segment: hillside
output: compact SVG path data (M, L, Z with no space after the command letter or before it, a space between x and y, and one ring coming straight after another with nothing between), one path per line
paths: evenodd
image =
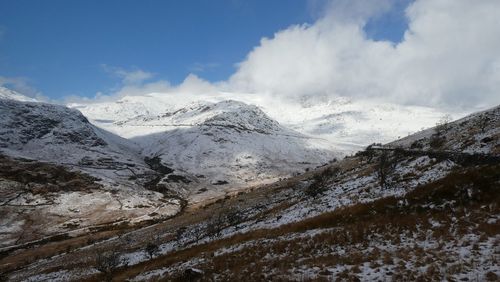
M257 107L233 100L227 100L215 102L199 101L180 104L165 104L164 108L158 110L158 105L152 106L147 97L126 97L117 102L75 107L94 118L94 122L106 129L135 142L142 150L142 155L150 159L157 158L163 165L174 171L165 177L159 184L179 193L193 201L200 201L208 197L220 196L227 192L274 181L323 165L346 154L320 138L316 138L288 129L272 119Z
M69 242L59 242L60 247L70 249L43 261L28 261L15 271L11 268L8 277L14 281L25 279L53 279L70 280L83 277L98 280L113 277L114 281L201 280L245 281L266 280L333 280L337 279L358 280L460 280L497 281L500 274L498 265L500 232L500 169L499 138L500 112L498 107L451 123L447 123L383 146L373 145L353 156L305 174L201 205L188 207L183 213L167 221L82 248ZM26 256L39 254L41 250L25 250L1 260L2 265ZM100 267L103 260L113 263L107 268Z
M132 174L127 168L133 167L137 174L144 173L148 169L139 153L139 149L133 143L92 125L80 112L62 106L36 102L23 102L10 99L0 99L0 147L4 154L57 163L79 168L111 182L125 180ZM113 174L117 171L121 171L116 178Z
M142 147L144 156L159 157L165 165L174 169L174 173L196 183L195 188L202 187L213 195L218 191L227 191L227 187L235 188L246 187L278 180L327 163L342 154L334 149L324 140L309 137L285 128L267 116L257 107L234 101L225 101L216 103L193 103L184 108L153 117L119 123L124 129L132 131L136 128L159 127L166 131L135 137L131 139Z
M146 189L145 184L150 182L161 174L149 167L144 161L136 145L129 141L94 126L78 111L61 106L30 101L13 92L2 92L6 94L0 100L0 155L2 170L0 174L0 192L2 200L0 211L4 216L0 220L2 228L0 247L9 247L68 232L85 233L94 226L119 222L133 223L164 218L177 213L181 207L180 199Z

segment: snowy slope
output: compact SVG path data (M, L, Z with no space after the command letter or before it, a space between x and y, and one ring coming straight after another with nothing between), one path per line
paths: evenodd
M74 167L111 182L124 182L131 175L145 173L149 170L139 154L139 149L131 142L92 125L80 112L63 106L34 102L24 102L8 99L0 99L0 150L5 154L12 156L21 157L45 161Z
M257 107L234 101L223 101L218 103L202 102L196 102L173 112L167 112L155 117L139 118L117 124L123 132L134 132L135 127L142 131L152 127L162 130L160 132L131 138L143 148L143 154L150 157L157 156L161 157L164 163L173 168L182 172L197 175L201 182L211 184L227 182L233 186L242 184L249 185L288 176L294 173L301 173L307 168L312 168L325 163L340 155L327 143L323 140L309 137L283 127L266 115Z
M120 121L124 121L139 116L146 116L159 114L164 111L172 109L172 104L166 101L157 99L150 95L145 96L127 96L115 101L91 103L70 103L66 106L80 110L83 114L99 124L106 124Z
M498 106L487 110L472 114L458 120L428 129L422 131L415 134L388 144L388 145L415 149L438 150L445 150L457 152L492 154L500 155L500 106Z
M290 128L308 135L317 136L328 140L338 147L355 152L374 142L388 142L414 133L422 129L435 125L437 121L447 113L435 108L399 105L384 102L368 100L357 100L340 97L335 98L325 97L303 97L297 101L269 103L264 103L262 109L272 117L276 117L281 123ZM464 114L455 112L452 116L458 118Z

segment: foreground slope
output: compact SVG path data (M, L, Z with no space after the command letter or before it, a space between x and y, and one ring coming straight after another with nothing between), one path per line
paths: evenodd
M268 280L405 280L460 280L497 281L499 276L500 242L500 162L499 147L500 109L498 107L383 146L375 145L353 156L326 167L245 193L241 193L202 207L191 207L182 214L164 223L130 233L84 248L76 248L69 252L62 251L60 256L41 261L30 261L17 271L10 271L8 277L14 281L26 279L49 279L76 280L86 276L93 281L112 277L115 281L200 280L245 281ZM38 252L28 250L5 258L0 263L15 262L17 257ZM100 267L102 258L99 253L115 262L108 270ZM72 248L68 241L64 246Z
M195 232L182 236L172 245L174 252L123 270L125 277L135 276L138 281L163 277L182 280L194 275L202 279L241 280L278 279L291 280L314 279L383 280L387 279L460 280L497 280L499 276L500 242L500 134L500 106L451 123L442 124L437 127L384 146L372 146L367 150L318 172L310 180L284 184L285 188L273 193L272 198L241 210L241 199L229 200L217 209L222 215L199 224L205 237L198 243ZM175 248L179 242L187 246ZM239 209L235 216L235 206Z

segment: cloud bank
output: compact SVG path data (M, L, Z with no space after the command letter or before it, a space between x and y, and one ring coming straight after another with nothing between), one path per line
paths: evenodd
M368 38L363 29L368 20L390 9L391 3L375 1L331 1L322 17L311 25L295 25L276 33L273 38L263 38L258 46L252 50L227 82L228 87L236 91L263 93L286 97L294 97L304 95L329 95L359 98L373 98L408 104L428 105L469 106L493 105L500 102L500 2L496 0L416 0L406 10L408 28L401 42L377 41Z
M364 28L368 21L391 11L401 0L334 0L330 1L310 0L317 11L318 19L312 24L294 25L278 32L271 38L263 38L260 42L237 67L237 71L225 81L211 83L191 73L180 85L173 86L167 80L154 80L155 74L138 69L129 70L103 65L105 71L122 79L121 84L104 95L98 92L97 99L114 99L128 95L142 95L152 93L163 93L188 96L210 94L217 92L249 93L263 97L294 101L302 96L345 97L356 99L372 99L408 105L469 109L489 107L500 103L500 0L414 0L405 10L408 25L401 42L377 41L367 35Z

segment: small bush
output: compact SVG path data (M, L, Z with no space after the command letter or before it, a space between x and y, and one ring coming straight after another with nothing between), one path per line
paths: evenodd
M429 142L429 146L433 149L435 150L440 149L442 148L446 141L446 137L442 136L438 134L433 134L430 138Z
M452 119L450 115L445 115L437 122L435 128L434 128L436 133L439 135L441 135L447 132L451 127L450 123Z
M385 152L384 152L379 156L378 161L376 168L377 174L380 186L383 188L387 188L391 184L389 180L389 177L393 172L395 168L397 163L395 159L389 153Z
M113 273L120 264L125 264L128 262L124 259L120 259L120 255L118 252L114 251L110 251L110 252L99 253L96 255L95 262L95 268L100 272L104 274L106 282L107 281L112 281L113 275Z
M337 176L340 171L339 168L335 167L336 168L329 168L322 171L322 172L313 176L312 183L305 189L305 194L310 197L316 197L320 195L321 195L328 190L330 182L330 180L336 176Z
M149 257L151 259L158 254L160 250L158 244L155 242L150 242L146 245L145 250Z
M498 281L499 278L497 274L491 271L487 273L485 277L486 277L487 281Z

